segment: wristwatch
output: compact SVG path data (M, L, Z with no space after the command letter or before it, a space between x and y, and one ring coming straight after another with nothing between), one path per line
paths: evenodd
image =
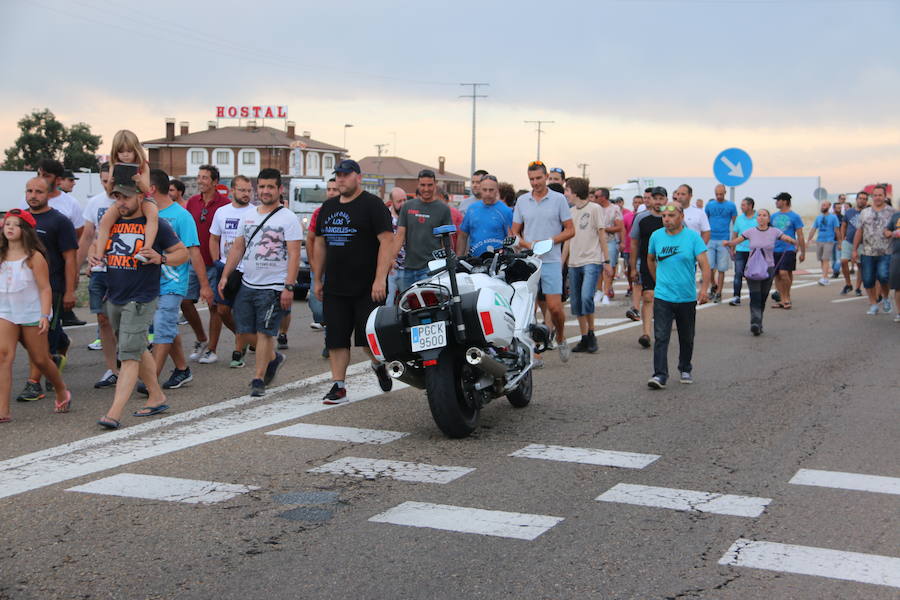
M286 283L285 282L284 287L285 290L293 292L296 286L296 284Z
M163 265L167 264L167 256L164 254L162 254L161 257L161 263L159 264Z

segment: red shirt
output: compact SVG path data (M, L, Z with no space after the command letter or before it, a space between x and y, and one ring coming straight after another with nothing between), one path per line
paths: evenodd
M451 213L451 220L453 224L456 228L458 232L462 223L464 219L464 214L456 208L452 206L449 206ZM451 237L452 245L455 250L457 242L457 237L458 233L452 233Z
M214 198L208 205L204 203L201 194L194 195L187 200L185 208L190 212L194 219L197 229L201 255L207 267L212 265L213 263L209 248L210 229L214 215L217 209L223 206L230 204L228 197L215 193Z

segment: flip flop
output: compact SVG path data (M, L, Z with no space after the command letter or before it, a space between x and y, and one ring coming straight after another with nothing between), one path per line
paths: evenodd
M71 407L72 402L72 398L71 391L67 390L66 397L61 403L58 398L56 399L54 413L68 413Z
M783 309L786 307L781 303L780 302L772 305L771 304L771 308L776 309Z
M151 416L162 413L168 410L170 406L166 404L162 404L154 407L146 406L133 413L133 416L138 417L146 417Z
M790 302L783 302L781 307L787 310L788 310L792 308L792 303Z
M119 421L105 416L98 420L97 424L105 428L113 430L119 429L121 425Z
M12 420L13 420L11 416L7 416L7 417L0 418L0 424L12 422Z

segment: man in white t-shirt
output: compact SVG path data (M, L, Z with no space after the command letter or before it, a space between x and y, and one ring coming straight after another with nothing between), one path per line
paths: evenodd
M296 215L289 209L281 207L280 198L283 191L281 175L277 169L268 168L261 170L257 178L257 189L260 205L244 214L241 222L239 234L234 240L217 288L221 297L229 275L240 263L243 273L241 286L235 299L233 309L237 333L250 343L255 335L256 357L255 375L251 383L251 396L257 397L265 395L266 388L285 360L285 356L275 350L275 340L282 317L290 311L299 267L302 228Z
M700 234L705 244L708 243L710 238L710 226L708 218L704 210L691 205L692 193L692 188L687 184L683 184L674 191L673 199L683 207L683 222L684 226Z
M210 229L210 253L220 281L230 249L239 233L241 220L253 207L250 203L253 192L252 183L248 178L242 175L238 175L231 181L231 197L232 201L230 205L221 207L215 213ZM232 312L232 304L220 295L217 287L214 291L216 308L224 323L234 323ZM232 353L231 368L239 368L244 366L243 353L243 348L240 343L239 335L235 334L235 348Z

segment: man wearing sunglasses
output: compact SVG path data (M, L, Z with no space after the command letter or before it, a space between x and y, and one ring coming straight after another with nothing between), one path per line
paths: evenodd
M432 252L441 248L441 239L433 234L433 229L440 226L452 224L452 216L449 206L445 203L437 200L435 193L436 185L436 176L433 170L424 169L418 173L417 197L405 203L399 213L394 250L394 260L398 256L401 249L405 246L406 253L404 267L399 273L398 288L401 293L428 274L427 263L433 258Z
M667 355L673 320L677 326L679 341L679 353L678 366L681 384L693 383L691 363L693 348L697 303L704 304L708 301L707 286L710 276L707 247L699 233L684 226L683 208L680 204L669 203L661 207L664 228L656 230L650 237L647 255L647 262L650 274L655 281L653 314L654 322L654 372L647 385L653 389L665 388L668 377ZM696 265L700 266L702 281L698 299L695 275Z

